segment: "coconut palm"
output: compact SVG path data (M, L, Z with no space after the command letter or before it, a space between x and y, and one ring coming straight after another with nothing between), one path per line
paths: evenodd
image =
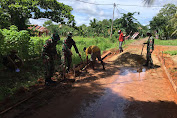
M146 5L152 5L155 0L142 0L144 1Z
M172 35L177 35L177 10L175 14L173 17L170 21L174 29L174 33L173 31Z

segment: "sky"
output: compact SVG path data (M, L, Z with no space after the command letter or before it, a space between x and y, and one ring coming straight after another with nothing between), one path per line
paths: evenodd
M89 26L90 20L94 20L92 19L95 18L99 21L101 21L104 19L112 19L113 17L113 5L115 2L116 6L114 12L114 19L119 18L122 16L122 13L134 12L138 12L141 14L135 13L134 16L142 25L148 25L154 16L156 16L159 11L162 7L164 5L170 3L177 4L177 0L153 0L155 1L152 6L145 6L143 0L57 0L58 2L63 3L72 7L74 11L70 12L75 16L76 26L79 26L83 24ZM43 18L41 19L29 19L31 24L37 24L41 26L43 26L43 23L49 19L45 19Z

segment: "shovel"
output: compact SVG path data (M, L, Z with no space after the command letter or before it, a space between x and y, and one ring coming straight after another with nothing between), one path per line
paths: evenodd
M141 54L142 56L143 49L145 45L146 44L143 44L142 51L141 50Z

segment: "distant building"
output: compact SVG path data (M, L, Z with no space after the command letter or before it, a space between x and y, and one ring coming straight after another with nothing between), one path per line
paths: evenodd
M28 27L28 29L34 31L34 35L35 34L38 36L42 36L43 34L48 35L49 35L49 30L45 27L41 26L34 24L36 25L30 25L30 27Z

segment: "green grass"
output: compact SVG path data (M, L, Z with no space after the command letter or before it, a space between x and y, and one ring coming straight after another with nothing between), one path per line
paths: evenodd
M170 56L177 55L177 50L172 50L174 51L166 51L163 53L168 54L172 55Z
M155 44L158 45L164 45L173 46L177 46L177 39L173 40L163 40L155 39ZM166 51L163 53L173 55L177 55L177 50L172 50L174 51Z
M175 40L163 40L155 39L155 44L158 45L166 45L177 46L177 39Z

